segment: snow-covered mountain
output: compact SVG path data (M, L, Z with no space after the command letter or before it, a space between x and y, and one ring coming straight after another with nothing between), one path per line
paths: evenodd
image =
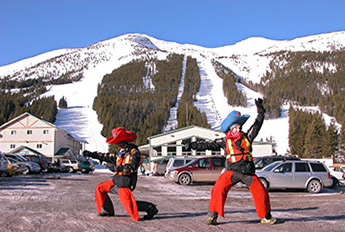
M207 48L194 45L163 41L144 34L128 34L97 43L84 48L64 49L49 52L8 65L0 67L0 78L18 79L29 78L33 79L40 78L50 80L59 78L64 75L72 77L82 76L80 81L69 84L50 86L45 96L54 95L57 102L64 96L67 100L69 108L65 109L60 109L57 116L56 126L77 135L90 143L85 148L92 151L106 152L108 147L100 133L102 126L98 121L96 112L92 110L93 101L97 93L97 87L104 75L125 64L135 59L144 59L151 58L164 59L171 53L183 54L197 59L201 77L201 84L195 105L207 115L208 122L214 129L218 129L221 122L231 110L235 109L245 113L253 115L243 128L249 127L254 120L256 113L254 99L262 96L261 94L253 91L238 83L237 88L246 95L248 100L248 108L234 107L228 105L222 89L222 79L217 76L211 61L216 60L231 70L244 80L258 83L266 71L270 71L269 64L273 57L272 53L283 51L332 51L345 49L345 31L328 33L299 38L293 40L279 41L256 37L246 39L235 44L216 48ZM256 140L273 137L277 143L277 153L284 154L288 148L288 105L283 107L282 118L271 120L266 120ZM170 117L168 128L173 128L177 123ZM326 121L329 121L329 117L325 116ZM172 108L171 116L175 112Z

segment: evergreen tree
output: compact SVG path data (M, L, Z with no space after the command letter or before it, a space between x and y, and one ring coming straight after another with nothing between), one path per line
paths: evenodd
M67 108L68 105L66 100L64 96L59 100L59 105L58 103L59 108L63 108L61 109Z
M340 130L340 139L338 149L339 155L343 156L344 158L345 156L345 119L342 124L342 126Z
M325 135L325 126L316 117L309 126L307 131L305 141L303 158L321 158L322 156L322 152L323 146L322 142Z
M330 157L330 156L334 157L337 151L338 146L339 142L338 132L336 128L335 123L336 122L332 121L329 126L326 132L323 143L322 156L325 157Z

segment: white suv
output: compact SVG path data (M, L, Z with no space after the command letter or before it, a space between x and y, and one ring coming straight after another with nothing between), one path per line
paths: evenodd
M61 161L61 165L63 165L69 168L69 172L76 172L81 170L81 164L78 160L62 159Z

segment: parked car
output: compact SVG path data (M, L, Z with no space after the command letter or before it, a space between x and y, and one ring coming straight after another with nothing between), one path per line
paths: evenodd
M82 160L80 161L81 165L81 172L84 173L89 173L94 171L94 167L93 163L88 160Z
M39 165L40 165L42 173L43 172L47 172L48 170L48 166L49 168L48 162L46 156L42 155L22 155L23 157L29 161L31 161L37 163Z
M164 175L166 170L166 167L169 161L170 157L165 157L163 158L162 158L150 161L153 163L154 166L153 171L154 176L155 175Z
M7 153L4 155L8 158L11 158L16 160L21 164L25 166L27 168L21 173L25 175L31 173L39 173L41 172L41 168L40 167L37 163L30 161L29 161L22 156L17 154L13 154Z
M173 157L171 158L170 158L166 166L165 175L166 178L167 176L167 174L172 170L185 165L197 159L197 157Z
M27 165L26 167L25 163L17 161L16 159L11 158L7 157L7 158L9 161L11 165L16 165L17 167L16 172L19 172L14 174L27 174L28 172Z
M260 170L265 167L272 163L277 162L275 161L292 160L300 160L299 158L292 156L272 155L274 156L268 156L258 157L254 159L254 163L255 167L256 170Z
M169 171L167 174L167 178L182 185L189 185L195 182L215 182L221 173L225 166L225 156L212 156L210 157L204 157L198 158L192 161L181 167L178 167Z
M81 164L78 160L66 159L61 159L60 164L65 166L69 168L69 172L74 172L81 171Z
M330 173L325 164L315 161L307 161L290 160L286 161L279 161L275 162L259 171L256 171L256 174L267 189L305 189L312 193L318 193L325 187L331 187L333 183L331 178Z
M334 166L330 167L329 166L330 174L334 176L338 179L340 180L341 179L345 179L344 177L345 171L338 167L332 167Z
M0 154L0 176L9 176L9 171L8 167L9 163L8 159L1 153Z

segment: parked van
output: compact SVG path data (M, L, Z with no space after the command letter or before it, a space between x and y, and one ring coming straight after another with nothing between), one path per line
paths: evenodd
M225 156L209 156L207 157L201 157L191 161L185 165L171 170L167 174L167 178L181 185L189 185L195 182L216 182L217 179L222 172L225 167Z

